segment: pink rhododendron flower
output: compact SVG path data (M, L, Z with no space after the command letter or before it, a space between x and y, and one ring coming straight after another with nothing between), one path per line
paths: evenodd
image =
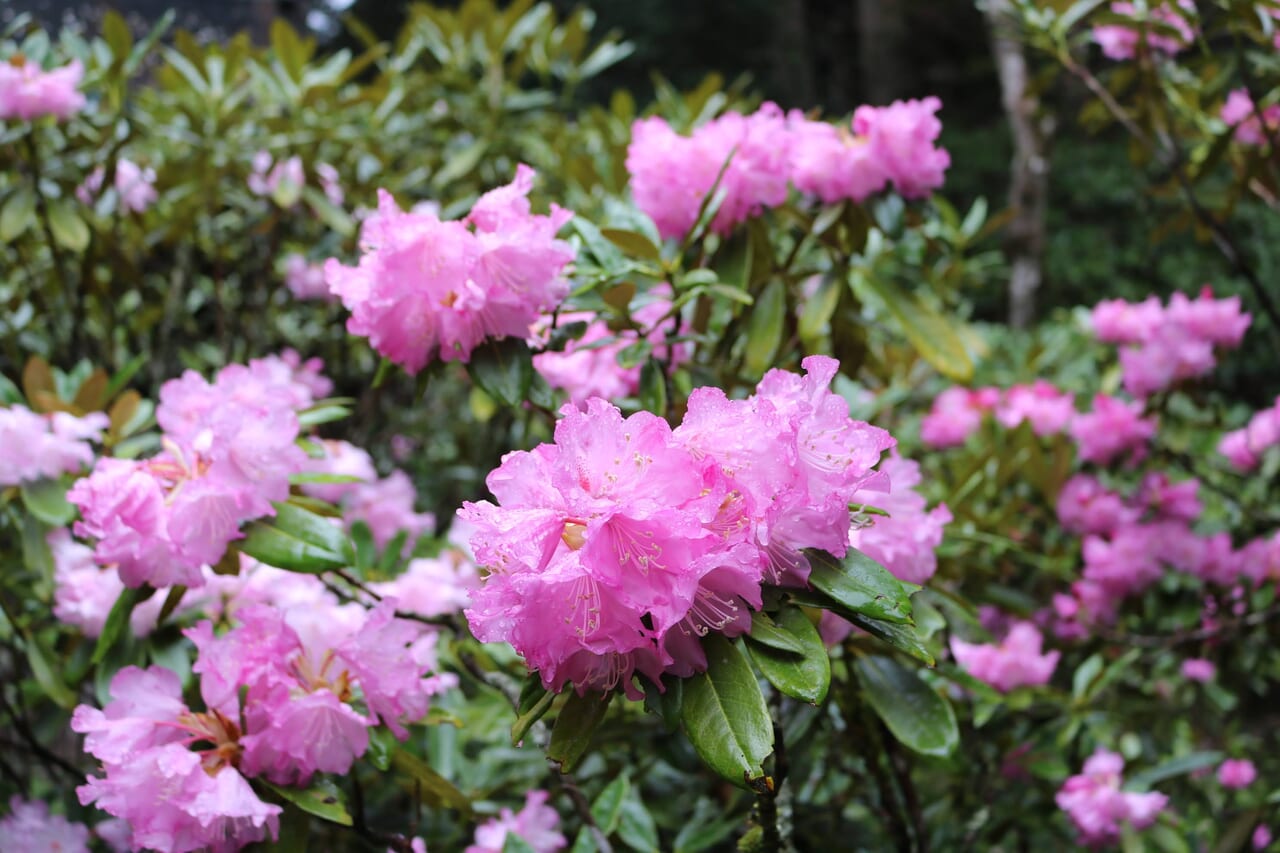
M1216 675L1216 666L1210 661L1203 659L1188 659L1181 662L1181 674L1188 680L1204 683L1212 681Z
M389 193L380 190L378 213L364 222L361 239L364 254L355 268L330 258L324 270L331 290L352 313L347 325L350 332L368 338L375 350L414 373L433 359L468 361L472 350L485 338L527 337L529 328L541 314L554 309L569 292L563 271L574 258L574 249L554 236L573 214L553 205L548 216L531 214L527 196L533 187L534 170L521 165L512 184L492 190L477 201L466 220L443 222L430 213L402 213Z
M157 198L157 193L154 187L156 176L154 169L141 167L130 160L121 158L116 161L113 184L123 209L137 213L143 213ZM83 204L92 205L101 192L105 178L105 168L99 165L76 190L76 196Z
M1058 651L1042 653L1042 634L1031 622L1018 622L1013 625L1003 640L997 644L978 644L968 643L953 636L950 641L951 651L958 664L971 675L1003 693L1018 687L1044 685L1050 680L1060 656Z
M1154 513L1157 518L1192 522L1199 518L1204 508L1198 497L1199 481L1193 478L1178 482L1172 482L1165 473L1156 471L1148 474L1143 479L1140 494L1140 502Z
M1122 299L1104 300L1095 305L1091 312L1091 326L1098 341L1120 344L1138 344L1149 340L1164 321L1164 310L1158 298L1152 296L1140 303L1130 303Z
M343 518L349 525L359 520L368 525L377 545L384 548L401 530L408 534L404 550L411 550L413 542L419 537L435 530L435 516L430 513L417 513L414 508L417 492L408 476L400 470L395 470L387 477L366 483L357 484L344 501Z
M1153 51L1170 55L1178 53L1195 39L1196 30L1187 19L1188 14L1195 16L1194 0L1177 0L1177 5L1183 11L1173 8L1174 4L1157 2L1152 3L1147 11L1145 19L1140 17L1137 5L1130 2L1113 2L1110 7L1112 14L1134 17L1134 25L1118 24L1101 25L1093 27L1093 36L1107 57L1116 60L1132 59L1136 55L1139 44L1144 42ZM1173 35L1159 32L1147 25L1148 21L1174 30Z
M1128 823L1135 829L1143 829L1151 825L1167 803L1167 797L1159 792L1141 793L1120 791L1124 761L1120 755L1099 748L1085 763L1082 773L1068 778L1056 794L1057 805L1066 813L1079 833L1083 845L1115 844L1119 839L1122 824Z
M1059 494L1056 506L1058 519L1066 530L1076 533L1110 535L1119 527L1137 522L1141 514L1137 509L1129 506L1120 495L1108 490L1094 477L1084 474L1076 474L1067 481Z
M869 150L867 156L874 161L904 198L924 198L943 185L945 172L950 164L950 155L945 149L934 147L941 130L941 123L935 115L942 105L938 97L928 97L921 100L895 101L887 107L860 106L854 113L852 127L854 134L865 139Z
M921 441L933 447L948 447L962 445L980 426L984 415L992 411L1000 401L1000 391L994 388L968 389L954 386L943 391L934 400L930 411L921 421Z
M1280 105L1275 104L1261 109L1256 108L1253 100L1246 89L1241 88L1230 92L1220 112L1220 117L1224 123L1235 128L1234 133L1235 140L1244 145L1265 146L1270 144L1270 140L1280 128Z
M1264 850L1272 843L1272 834L1269 828L1264 824L1259 824L1250 838L1254 850Z
M57 477L65 473L77 472L93 463L94 454L89 442L98 442L109 425L107 415L97 412L79 418L63 412L41 415L19 405L0 408L0 488Z
M849 535L849 544L881 564L900 580L916 584L925 584L937 569L935 550L942 542L944 526L953 518L945 504L940 504L931 510L927 510L927 500L914 489L922 482L918 463L901 457L894 451L882 461L879 470L889 478L890 488L888 492L855 492L850 503L866 502L890 513L887 517L871 516L867 525L853 528Z
M1225 433L1218 446L1218 452L1227 458L1228 462L1239 471L1246 472L1256 468L1261 460L1261 456L1270 448L1280 443L1280 397L1277 397L1275 405L1254 414L1244 428Z
M93 549L73 540L68 529L58 528L48 533L47 540L54 563L54 615L62 622L76 627L87 637L94 638L100 635L110 611L125 588L117 572L102 567L96 562ZM138 603L130 614L130 625L135 636L145 636L153 630L164 603L165 595L160 594ZM181 613L197 604L197 597L189 594L174 613Z
M372 458L368 452L345 441L333 440L319 440L318 443L325 454L319 458L308 458L304 467L308 473L323 474L355 478L355 482L325 483L305 483L301 487L305 494L336 504L357 489L360 484L374 482L378 476Z
M1218 768L1216 776L1220 784L1227 788L1240 789L1247 787L1257 779L1257 772L1254 763L1247 759L1226 759Z
M250 192L260 196L270 196L284 207L292 206L296 201L305 183L305 172L303 163L300 157L296 155L277 161L273 157L268 151L260 150L254 156L251 163L252 169L247 181Z
M520 838L536 853L553 853L567 846L567 840L558 832L559 816L554 809L546 805L549 795L546 791L534 790L527 793L524 807L516 813L504 807L498 816L477 827L473 844L467 847L465 853L502 853L509 835Z
M1016 385L1006 390L1003 400L996 406L995 415L1002 426L1010 429L1015 428L1025 420L1030 422L1035 435L1044 437L1063 432L1076 416L1073 394L1060 390L1045 380L1036 380L1032 385Z
M102 711L82 704L72 716L71 729L86 735L85 749L101 761L103 778L92 776L77 791L82 805L91 804L130 823L133 847L173 851L192 851L207 847L217 851L230 851L277 834L281 807L261 802L238 768L241 733L236 718L216 711L193 712L182 702L180 678L160 666L144 670L130 666L119 671L111 680L111 700Z
M412 559L403 573L389 581L369 585L373 590L385 598L396 598L400 610L428 617L460 612L471 603L472 592L480 587L481 581L477 568L466 555L456 549L445 549L438 557Z
M54 853L89 853L90 831L82 824L69 821L61 815L50 814L47 804L41 801L26 801L15 795L9 800L9 814L0 820L0 850L35 853L50 851Z
M845 199L861 202L884 189L888 181L888 174L865 137L855 136L849 128L838 128L826 122L809 120L800 111L793 111L786 116L790 138L790 172L792 182L801 192L816 196L828 204Z
M1141 454L1157 431L1156 417L1142 418L1143 406L1140 402L1128 402L1103 394L1094 396L1092 411L1074 416L1069 431L1076 442L1080 460L1104 465L1127 453L1132 458Z
M639 340L638 332L628 330L612 332L605 322L589 312L562 314L558 317L561 324L586 321L589 325L581 337L567 342L562 352L542 352L533 356L533 365L552 388L566 389L572 402L581 407L591 397L615 400L636 394L639 388L641 368L639 364L624 368L618 361L619 353ZM640 327L652 326L668 314L671 306L671 290L664 284L650 290L656 298L633 311L632 318ZM646 338L653 346L654 357L666 361L672 369L688 357L689 345L678 344L669 348L664 340L671 329L655 326ZM592 345L611 338L613 342L602 345Z
M320 300L329 301L333 299L327 283L323 264L315 264L308 262L304 255L294 253L286 255L283 263L285 284L295 298L303 300Z
M77 58L66 65L46 72L39 65L19 54L15 54L0 64L0 120L31 120L47 115L63 121L81 110L85 104L85 96L77 90L83 76L83 66Z

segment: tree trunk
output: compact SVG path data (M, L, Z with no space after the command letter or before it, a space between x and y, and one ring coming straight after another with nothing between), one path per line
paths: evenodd
M1013 142L1008 203L1012 216L1006 230L1005 248L1011 264L1009 291L1009 324L1015 328L1025 328L1035 319L1036 294L1042 282L1042 261L1044 252L1049 171L1047 143L1052 131L1052 119L1038 115L1038 100L1028 90L1028 68L1023 48L1017 37L1015 16L1009 0L986 0L984 7L991 33L992 48L1001 88L1003 106L1009 123Z

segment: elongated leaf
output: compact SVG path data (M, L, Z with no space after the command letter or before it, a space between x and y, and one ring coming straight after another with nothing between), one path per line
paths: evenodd
M422 759L402 748L394 750L391 760L392 766L410 779L422 802L432 807L453 809L469 816L472 811L470 799L451 782L436 771Z
M137 604L154 594L155 590L147 585L137 588L125 588L111 609L94 649L91 660L94 665L101 662L129 625L130 616Z
M7 244L25 232L35 222L36 199L34 189L22 183L9 197L0 211L0 241Z
M64 247L74 252L81 252L88 246L91 234L88 227L79 214L76 208L67 198L51 200L48 207L49 225L55 240Z
M645 235L635 231L613 228L601 228L600 232L602 236L632 257L657 263L661 263L661 250Z
M306 813L343 826L350 826L354 823L347 810L343 793L329 780L323 779L315 783L305 790L276 785L259 778L256 782L264 786L284 800L295 805Z
M432 185L434 189L439 190L446 188L450 183L471 173L479 163L488 148L489 142L485 137L473 142L466 147L452 154L442 167L432 178Z
M779 651L800 655L805 654L806 648L802 640L780 627L767 615L762 612L752 612L751 630L747 636L756 644L766 646Z
M41 521L56 527L65 526L76 516L76 507L66 499L67 488L59 479L43 479L35 482L24 484L21 488L23 504L30 513Z
M805 552L811 565L810 584L848 609L887 622L906 624L911 620L911 605L908 595L901 583L878 563L856 549L850 548L842 559L822 551L810 549Z
M922 754L941 757L951 754L959 743L958 727L951 705L921 680L916 673L891 658L879 656L865 656L855 662L855 671L869 704L897 739L911 749Z
M620 820L617 831L619 836L631 849L640 853L656 853L659 849L659 837L655 820L646 807L640 797L638 788L633 786L627 797L623 800Z
M888 622L868 617L859 613L842 613L850 622L894 648L907 654L929 666L933 666L936 661L915 632L913 626Z
M552 706L555 696L543 687L540 676L536 673L530 673L522 687L517 710L517 717L511 728L511 739L513 746L518 746L523 740L529 730Z
M773 727L765 702L754 673L739 651L722 635L712 634L705 639L703 645L708 663L708 670L685 680L682 701L682 721L689 740L707 765L728 781L745 788L748 780L763 776L762 763L773 750Z
M591 817L604 835L612 835L617 829L621 821L624 803L631 786L629 776L624 772L607 785L596 798L591 807Z
M842 286L835 276L828 275L823 277L816 292L805 301L798 323L798 333L802 340L811 341L820 336L823 330L828 324L838 304Z
M323 517L292 503L275 502L276 516L255 521L246 527L244 539L237 543L239 550L265 564L290 571L315 574L355 564L354 547L341 528Z
M768 284L758 298L751 312L747 326L744 365L745 372L752 377L761 376L770 367L782 341L786 307L786 292L783 282L775 279Z
M1210 750L1195 752L1169 760L1157 766L1130 776L1124 786L1125 791L1145 792L1153 785L1164 780L1218 764L1225 756L1221 751Z
M661 365L654 358L649 358L641 368L639 394L639 400L642 408L662 416L666 414L668 403L666 377Z
M534 373L531 354L526 343L518 338L509 338L490 342L474 349L467 370L475 384L492 399L507 406L519 406L527 400Z
M587 751L593 734L603 720L613 694L600 695L591 693L581 696L574 692L569 694L557 717L547 750L548 759L558 762L562 771L567 772L572 769Z
M56 656L35 636L28 634L25 638L28 663L37 682L49 698L60 707L70 711L76 705L77 699L75 694L68 686L58 668Z
M747 642L753 660L769 682L781 692L801 701L816 704L824 700L830 687L831 671L827 650L817 630L799 607L786 607L778 616L779 627L802 644L803 653L799 655L756 643Z
M886 307L898 322L904 334L919 354L940 372L949 378L961 382L968 381L973 375L973 365L963 341L957 330L958 322L947 319L914 295L904 290L895 283L881 277L863 273L854 277L866 282L870 289L880 296Z
M300 426L307 427L340 420L350 416L351 410L347 407L336 405L320 405L298 413L298 422Z

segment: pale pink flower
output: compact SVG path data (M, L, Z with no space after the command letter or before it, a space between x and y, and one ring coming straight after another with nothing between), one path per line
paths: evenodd
M438 557L412 559L403 573L391 580L370 585L380 596L396 598L400 610L428 617L460 612L471 603L472 592L482 586L477 567L461 552L453 549L445 549Z
M1244 472L1252 470L1260 463L1262 455L1270 448L1280 443L1280 397L1278 397L1273 407L1261 410L1255 413L1245 427L1224 434L1218 446L1218 452L1227 458L1230 464L1238 470Z
M1235 128L1234 133L1235 140L1243 145L1258 146L1270 145L1270 139L1280 127L1280 105L1273 105L1259 109L1255 108L1255 103L1245 88L1230 91L1220 113L1220 117L1224 123Z
M377 545L384 548L401 530L408 534L404 551L410 551L416 539L435 530L435 516L430 513L417 513L413 507L418 495L410 479L403 471L394 470L387 477L356 485L347 495L344 501L343 519L350 525L358 520L367 524Z
M316 164L314 171L324 194L330 203L337 207L341 207L345 200L345 194L341 184L341 177L337 169L329 163L321 162Z
M0 120L32 120L48 114L62 121L83 109L87 99L78 89L83 76L83 66L77 58L66 65L46 72L38 65L19 54L15 54L0 64Z
M867 155L892 182L899 193L906 198L924 198L943 185L945 172L951 163L947 150L934 146L942 126L935 114L943 105L938 97L928 97L921 100L895 101L887 107L860 106L854 113L852 127L854 134L865 139L869 149Z
M115 167L114 187L123 209L137 213L142 213L157 199L157 193L154 187L156 176L154 169L141 167L130 160L122 158L117 160ZM83 204L92 205L101 192L105 176L105 168L99 165L76 190L76 196Z
M898 579L916 584L924 584L933 576L937 567L935 550L942 543L944 526L953 518L945 504L939 504L931 510L927 509L927 500L915 490L922 480L918 463L901 457L894 451L881 462L879 470L889 478L889 492L855 492L850 501L853 505L864 502L888 512L888 516L871 516L865 526L851 528L849 535L849 544L881 564Z
M550 795L541 789L527 792L524 808L515 813L504 807L498 816L477 827L474 843L466 848L465 853L502 853L508 836L515 836L521 839L536 853L553 853L566 847L568 842L559 831L559 814L547 804Z
M833 203L844 199L861 202L885 188L889 177L875 156L866 138L853 135L850 129L836 127L826 122L809 120L800 111L791 111L786 118L790 136L790 174L793 184L802 192L816 196L826 203Z
M1137 401L1129 402L1103 394L1094 396L1092 411L1074 415L1069 431L1076 442L1080 460L1104 465L1127 453L1130 458L1140 457L1157 430L1156 417L1142 418L1143 404Z
M1098 341L1120 344L1138 344L1149 340L1165 319L1164 310L1157 296L1151 296L1140 303L1131 303L1121 299L1104 300L1095 305L1090 314L1091 326Z
M1137 522L1141 514L1138 510L1127 505L1121 496L1107 489L1094 477L1084 474L1076 474L1067 481L1059 494L1056 506L1058 519L1065 529L1073 533L1111 535L1118 527Z
M1001 692L1007 692L1020 686L1039 686L1047 683L1052 675L1060 656L1058 651L1042 653L1043 636L1031 622L1018 622L1012 625L1004 639L997 644L978 644L968 643L953 636L950 641L951 651L958 664L971 675Z
M1124 762L1120 755L1099 748L1085 763L1082 773L1068 778L1056 794L1055 800L1060 809L1065 811L1080 835L1080 842L1085 845L1114 844L1120 839L1121 825L1126 823L1139 830L1151 825L1167 803L1168 798L1159 792L1135 793L1120 791Z
M0 850L31 853L46 851L53 853L89 853L90 832L83 824L69 821L63 816L50 813L47 804L41 801L26 801L16 795L9 800L9 814L0 820Z
M1057 388L1045 380L1036 380L1032 385L1016 385L1008 389L995 410L996 419L1006 428L1015 428L1025 420L1030 422L1035 435L1044 437L1063 432L1076 416L1074 396Z
M313 300L332 301L333 297L326 281L324 265L311 263L301 254L291 253L285 256L283 263L285 284L295 298L303 300Z
M95 454L89 442L98 442L109 425L107 415L97 412L78 417L62 412L40 415L21 405L0 408L0 488L52 478L79 471L93 463Z
M364 450L346 441L334 440L318 440L324 455L319 458L309 457L304 465L305 472L357 478L355 482L327 483L307 483L300 486L305 494L336 504L352 493L363 483L371 483L379 479L371 456Z
M1113 2L1110 7L1112 14L1128 16L1134 19L1133 24L1110 24L1093 27L1093 36L1107 57L1116 60L1132 59L1137 53L1138 45L1144 42L1153 51L1169 55L1177 54L1195 39L1196 30L1187 19L1188 15L1195 16L1194 0L1177 0L1177 6L1181 8L1181 12L1168 2L1156 2L1151 4L1145 17L1140 17L1138 7L1133 2ZM1174 34L1159 33L1148 25L1148 21L1175 30Z
M920 434L922 442L933 447L947 447L963 445L970 435L978 430L984 417L993 410L1000 400L1000 392L994 388L968 389L960 387L952 387L943 391L934 399L930 412L922 418Z
M1181 674L1188 680L1204 683L1212 681L1216 676L1216 667L1211 661L1203 659L1187 659L1181 663Z
M1227 788L1236 789L1246 788L1256 780L1257 776L1256 768L1252 761L1245 759L1226 759L1219 767L1216 775L1220 784Z

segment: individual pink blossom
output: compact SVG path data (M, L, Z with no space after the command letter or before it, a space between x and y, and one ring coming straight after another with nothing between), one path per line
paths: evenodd
M933 447L948 447L961 445L980 427L983 417L994 409L1000 399L1000 391L994 388L967 389L960 387L952 387L943 391L935 398L930 411L921 421L921 441Z
M489 820L477 827L473 844L467 847L465 853L502 853L509 835L520 838L536 853L553 853L566 847L568 842L559 831L559 814L547 804L550 795L541 789L527 792L524 808L514 813L508 808L502 808L498 817Z
M846 199L860 203L884 189L888 181L888 175L865 137L856 136L847 128L839 128L826 122L810 120L797 110L787 115L787 124L790 135L790 173L793 184L801 192L816 196L828 204Z
M953 636L950 641L951 651L958 664L971 675L1001 692L1007 692L1020 686L1036 686L1046 684L1052 675L1060 656L1058 651L1042 653L1043 636L1031 622L1017 622L1011 627L1003 640L997 644L978 644L968 643Z
M1076 443L1080 460L1105 465L1125 454L1132 458L1141 456L1147 444L1155 435L1157 428L1156 417L1142 418L1144 406L1138 401L1129 402L1103 394L1096 394L1091 411L1074 416L1069 430Z
M1254 414L1244 428L1224 434L1218 446L1218 452L1224 456L1233 467L1242 472L1250 471L1257 467L1263 454L1270 448L1280 443L1280 396L1273 407L1261 410Z
M109 420L105 414L98 412L79 417L62 412L40 415L19 404L0 409L0 488L57 477L65 473L77 472L94 463L94 452L89 442L101 442L103 432L109 427Z
M370 585L373 590L385 598L392 597L397 600L399 609L426 617L431 617L460 612L470 604L473 591L480 587L481 580L475 564L461 552L450 548L445 550L437 557L412 559L402 573L391 580Z
M157 193L154 187L156 176L154 169L141 167L132 161L124 158L116 160L114 176L114 187L123 209L136 213L145 212L157 198ZM83 204L92 205L101 192L105 178L105 168L99 165L76 190L76 196Z
M1273 839L1270 829L1264 824L1259 824L1256 828L1251 837L1251 843L1254 850L1265 850L1271 843Z
M1241 144L1260 147L1269 145L1271 139L1280 127L1280 105L1276 104L1263 108L1256 108L1253 100L1245 88L1230 91L1220 113L1220 117L1225 124L1234 127L1234 139Z
M1036 380L1032 385L1016 385L1006 390L1003 400L996 406L995 417L1003 426L1012 430L1024 421L1029 421L1035 434L1044 437L1063 432L1076 417L1074 396L1057 388L1045 380Z
M132 846L183 853L207 847L217 851L230 851L277 834L281 807L261 802L239 770L241 732L236 718L216 711L193 712L184 704L178 675L157 666L146 670L130 666L117 672L110 685L111 700L102 711L83 704L72 715L71 729L86 735L85 749L101 761L103 777L90 776L77 792L83 806L92 803L113 816L128 821L132 831Z
M1093 27L1093 37L1107 57L1116 60L1132 59L1136 56L1139 45L1145 43L1150 50L1168 55L1174 55L1182 50L1195 39L1196 31L1187 18L1195 14L1194 0L1177 0L1176 5L1166 2L1155 2L1149 6L1145 17L1141 17L1136 4L1129 2L1113 2L1110 7L1111 13L1134 18L1133 24L1110 24ZM1148 26L1148 21L1174 30L1174 34L1166 34Z
M285 256L283 263L285 285L295 298L303 300L316 300L331 301L333 297L326 281L324 265L311 263L301 254L291 253Z
M942 105L938 97L928 97L921 100L895 101L887 107L860 106L854 113L852 127L854 134L865 139L869 149L867 156L872 159L905 198L924 198L943 185L945 172L951 163L947 150L934 146L943 126L935 115Z
M46 72L36 63L19 54L15 54L4 62L0 62L0 120L31 120L47 115L63 121L83 109L87 99L78 89L83 76L83 66L77 58L66 65Z
M296 155L277 161L267 150L260 150L254 156L251 163L252 170L247 180L250 191L259 196L270 196L284 207L292 206L296 201L305 183L305 170L301 158Z
M39 852L48 850L57 853L89 853L90 831L83 824L69 821L61 815L50 814L48 805L41 801L26 801L16 795L9 800L9 814L0 820L0 850Z
M631 330L611 331L605 321L588 312L559 314L559 323L588 322L587 329L579 339L567 341L563 352L547 351L533 355L534 366L551 387L564 389L573 403L581 407L591 397L615 400L635 395L639 388L641 368L639 364L626 367L619 363L620 352L640 341L639 333ZM653 345L653 356L674 368L688 357L689 347L683 343L668 347L665 341L670 329L666 324L658 324L669 312L671 305L671 292L668 285L652 288L653 299L632 312L632 319L640 328L652 327L646 339ZM600 343L612 339L610 343Z
M1091 311L1090 320L1095 336L1099 341L1118 344L1140 344L1150 339L1165 320L1164 308L1157 297L1151 296L1140 303L1131 303L1121 299L1102 300Z
M945 504L939 504L931 510L927 509L927 501L916 489L922 480L918 463L901 457L894 451L882 461L879 470L889 478L890 488L888 492L855 492L850 503L865 502L887 512L888 516L872 516L866 525L854 527L849 533L849 544L878 562L900 580L916 584L925 584L937 570L936 548L942 543L944 526L953 519Z
M1138 830L1151 826L1169 799L1159 792L1139 793L1121 791L1124 762L1121 755L1100 748L1085 762L1082 773L1067 779L1054 797L1059 808L1066 812L1079 834L1083 845L1115 844L1121 836L1121 825L1126 823Z
M512 183L482 195L464 221L442 221L430 214L402 213L389 193L380 190L378 213L365 220L362 230L363 255L355 268L330 258L325 268L330 289L352 313L347 330L368 338L375 350L414 373L432 359L468 361L472 350L485 338L525 337L538 316L557 307L569 290L563 271L575 256L572 247L554 236L573 214L553 205L549 215L532 215L527 195L533 187L534 171L521 164Z
M1216 678L1216 666L1210 661L1203 659L1187 659L1181 663L1181 673L1185 679L1202 683L1208 683Z
M1121 496L1109 490L1096 478L1085 474L1076 474L1067 481L1059 494L1056 506L1058 519L1065 529L1073 533L1110 535L1121 526L1137 522L1141 514L1139 510L1128 505Z
M1217 768L1217 778L1220 784L1227 788L1234 789L1243 789L1252 784L1257 778L1256 768L1252 761L1245 759L1227 759Z

